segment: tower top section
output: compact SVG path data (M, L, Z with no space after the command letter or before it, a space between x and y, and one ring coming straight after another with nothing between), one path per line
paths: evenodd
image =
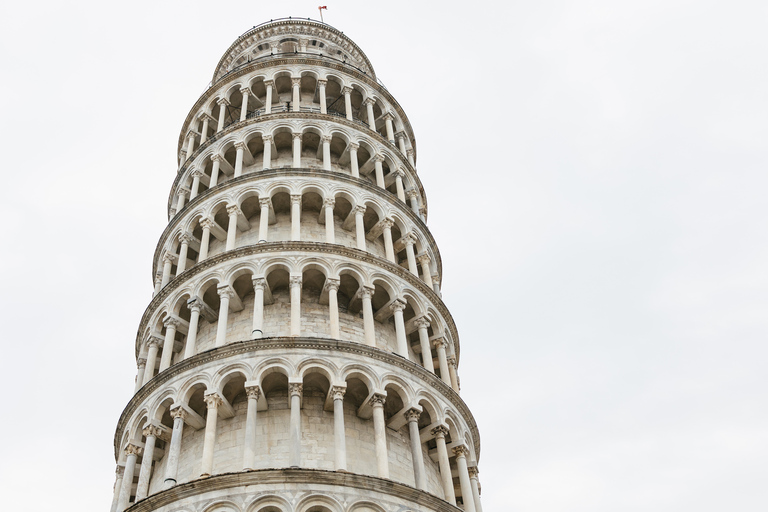
M357 45L340 31L325 23L309 19L302 19L289 17L270 21L254 27L243 34L229 47L220 60L215 70L212 81L214 83L229 73L244 65L280 54L307 54L340 62L353 67L375 80L375 73L373 67L367 57Z

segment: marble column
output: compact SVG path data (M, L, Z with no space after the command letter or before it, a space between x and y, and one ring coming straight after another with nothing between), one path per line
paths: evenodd
M129 443L125 450L126 458L124 474L121 485L121 489L117 506L117 511L120 512L124 511L129 505L130 496L132 491L133 481L137 457L141 454L142 448L136 445Z
M322 154L323 170L331 170L331 153L330 148L332 137L330 136L321 136Z
M261 277L253 277L252 281L254 289L254 307L252 325L252 332L251 339L257 339L263 337L264 304L264 293L267 286L266 279Z
M324 209L325 225L326 243L335 244L335 239L334 218L333 211L335 204L335 200L333 197L325 198L323 205Z
M352 88L348 87L344 87L341 92L344 94L345 106L346 115L346 119L353 120L352 106L351 101L351 96Z
M405 246L405 251L406 253L409 271L414 275L418 277L418 267L416 262L414 245L416 241L416 236L412 233L410 233L403 238Z
M440 371L440 377L443 382L450 387L451 385L450 372L448 366L446 349L447 347L447 341L443 338L437 338L434 342L436 349Z
M291 241L301 241L301 236L300 224L301 216L301 202L302 196L297 194L295 195L291 195Z
M154 425L149 425L142 430L145 440L145 444L143 452L143 456L141 464L135 500L136 502L147 497L149 484L151 476L154 451L157 439L162 433L161 427Z
M456 502L450 465L445 438L449 431L446 426L441 425L431 430L431 434L434 435L437 447L439 468L446 501L456 506Z
M394 251L394 245L393 243L391 229L394 224L394 221L390 219L384 219L382 223L382 234L384 239L385 251L386 259L393 263L397 263Z
M468 447L461 445L453 448L453 452L456 458L456 464L457 466L463 503L465 512L476 512L468 471L466 457L469 453Z
M428 329L431 323L426 319L422 317L415 321L415 325L418 329L419 338L422 357L422 363L425 369L434 374L434 367L432 359L430 342L427 328Z
M243 453L243 470L250 470L255 468L256 452L256 446L257 406L260 395L260 390L259 386L245 386L247 397L247 407L244 444Z
M428 254L421 254L417 259L421 266L422 272L422 279L427 286L431 289L433 289L433 283L431 275L430 262L430 258Z
M343 401L346 390L346 386L333 386L331 391L333 399L334 425L334 447L336 471L346 471L346 438L344 422L344 412Z
M230 301L234 296L236 292L229 285L219 285L217 291L220 298L220 304L218 316L216 340L215 341L215 347L220 347L226 344L226 334L227 330L229 306Z
M390 306L390 308L393 313L395 327L397 346L397 353L406 359L409 359L408 343L405 328L403 312L406 306L406 303L398 299L393 302Z
M372 396L369 402L373 410L374 438L375 447L377 462L377 473L380 478L389 478L388 455L386 437L386 427L384 413L384 404L386 400L386 395L377 393Z
M159 369L159 372L162 372L170 366L172 361L176 331L180 324L178 320L169 316L164 319L163 323L166 329Z
M339 339L340 337L339 315L338 302L338 289L340 285L340 280L336 278L326 278L325 287L328 293L329 309L330 337L334 339Z
M137 359L137 375L136 377L134 393L138 392L138 391L143 385L145 371L147 359L141 357Z
M296 383L289 383L290 417L289 435L290 439L289 464L292 467L299 467L301 463L301 419L300 410L301 404L302 384Z
M265 170L271 167L271 155L272 143L273 139L271 135L263 135L262 138L264 146L263 153L263 164L262 168Z
M364 338L366 345L373 347L377 346L376 345L375 326L372 305L372 297L374 293L374 287L362 286L361 291L362 310L363 314L364 332Z
M358 205L354 207L355 220L356 240L356 244L357 248L361 250L366 251L366 243L364 221L364 214L367 208L365 205Z
M237 225L238 216L242 214L242 213L238 205L234 204L226 207L228 215L228 226L226 244L226 250L229 251L235 249L236 245Z
M298 275L299 276L290 276L290 306L291 310L290 333L291 336L300 336L301 330L301 303L302 281L302 276Z
M358 143L351 142L349 145L350 161L350 172L353 177L359 178L359 166L357 154L359 147Z
M218 122L217 127L217 133L222 131L224 127L225 120L226 114L226 108L229 104L228 100L224 98L218 100L219 110Z
M320 79L317 80L319 100L320 104L320 112L325 115L327 112L326 89L327 81L328 80Z
M293 168L301 168L301 159L302 137L302 133L293 133Z
M291 78L292 86L292 112L300 112L300 106L301 102L300 97L300 88L301 78L299 77L297 78L293 77Z
M383 167L384 155L376 155L374 158L375 180L377 186L383 189L385 188L385 183L383 171Z
M170 413L173 420L173 427L170 444L168 451L165 476L164 480L163 489L167 489L176 485L179 460L183 433L183 429L187 413L183 408L177 406L176 408L172 408Z
M214 225L214 221L208 218L204 218L200 220L200 225L202 229L201 243L198 258L198 263L202 262L208 257L208 253L210 241L210 237L211 231Z
M237 178L242 175L243 167L243 163L245 152L247 149L245 142L238 142L235 144L236 152L236 156L235 160L234 173L233 177Z
M184 355L184 359L194 356L196 352L196 340L198 328L200 312L201 312L203 306L201 303L202 299L193 298L187 301L188 308L190 311L190 318Z
M263 82L265 86L266 92L265 110L265 114L270 114L271 112L273 92L274 82L273 80L264 80Z
M409 431L411 452L415 481L415 485L418 489L427 490L426 483L426 478L418 422L421 412L415 408L411 408L404 413L407 421Z
M482 512L482 507L480 499L480 487L478 477L479 472L477 466L470 466L468 470L476 512Z
M162 340L153 336L147 342L148 349L147 356L147 363L144 374L142 386L147 384L148 381L152 379L157 362L158 347L162 345Z
M271 199L268 197L259 199L260 208L259 231L259 243L268 241L269 211L270 213Z
M223 402L222 398L216 393L205 394L204 399L207 409L202 459L201 477L207 477L212 474L215 448L218 414L218 408Z
M375 132L376 128L374 110L375 99L374 101L372 98L367 98L364 102L366 107L367 119L368 125L371 130Z
M250 89L248 87L244 87L239 90L242 96L242 103L240 116L239 121L243 121L246 120L248 108L248 102L250 93Z
M449 370L449 375L451 383L451 386L455 392L459 393L460 390L458 380L456 365L457 364L456 357L452 355L447 358L447 362Z

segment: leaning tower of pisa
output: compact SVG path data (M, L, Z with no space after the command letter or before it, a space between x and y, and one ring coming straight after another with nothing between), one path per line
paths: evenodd
M216 66L211 84L184 119L178 147L179 164L168 202L168 222L153 254L154 295L140 321L135 347L138 370L134 395L120 416L114 440L117 471L112 511L257 512L322 512L481 511L477 466L480 444L476 423L459 394L457 329L440 295L441 263L438 248L427 226L427 199L417 173L415 136L403 109L377 78L370 61L353 41L329 25L312 20L281 19L252 28L232 43Z

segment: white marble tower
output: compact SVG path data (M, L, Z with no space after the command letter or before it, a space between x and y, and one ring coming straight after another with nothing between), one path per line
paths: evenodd
M168 201L169 220L154 254L155 293L141 320L135 346L138 369L135 393L119 419L115 435L117 474L112 511L223 512L322 512L481 511L477 471L480 443L476 422L460 396L457 371L459 340L455 324L440 295L441 263L438 248L426 224L428 203L416 170L416 146L412 128L400 105L379 81L369 60L353 41L329 25L311 20L281 19L252 28L233 43L216 66L211 85L195 103L184 122L178 146L179 166Z

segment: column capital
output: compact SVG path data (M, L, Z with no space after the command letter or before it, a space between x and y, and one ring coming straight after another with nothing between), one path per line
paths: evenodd
M122 478L124 475L125 466L123 465L119 465L119 463L116 467L115 473L117 478Z
M267 207L271 207L272 203L271 202L271 198L267 197L263 198L259 198L259 203L261 208Z
M431 323L424 317L420 317L415 320L414 323L418 329L426 329L430 327Z
M477 466L468 466L468 471L470 478L474 478L477 479L478 477L479 471Z
M321 135L321 142L330 144L332 140L332 136L327 135L323 135L322 137Z
M367 209L368 208L364 205L356 205L354 208L355 215L356 214L364 214Z
M179 239L180 243L185 244L190 244L194 239L193 235L187 231L183 232L179 235Z
M274 87L274 81L270 79L266 80L263 80L263 85L264 83L265 87Z
M439 337L435 339L434 339L433 343L436 348L440 348L441 347L447 348L448 344L447 340L443 337Z
M361 298L366 299L370 299L374 296L375 288L370 286L364 285L360 287L360 294Z
M333 208L335 205L335 198L331 197L329 197L324 199L323 204L325 207L329 207Z
M332 386L331 393L334 401L337 400L343 400L344 397L346 392L346 386Z
M257 289L261 289L263 290L267 288L267 282L265 277L253 277L252 279L252 283L255 290Z
M163 320L163 324L166 328L171 327L178 328L181 324L179 320L178 319L171 316L168 316Z
M223 403L223 399L218 393L214 392L209 394L204 395L204 401L209 411L210 410L215 410Z
M402 312L405 308L407 304L403 300L399 299L395 299L390 305L390 309L393 313L396 312Z
M390 218L385 218L380 221L384 229L391 229L394 225L394 220Z
M179 418L183 419L181 420L185 422L188 414L186 410L182 407L181 406L177 406L177 407L171 409L170 414L173 419Z
M241 141L234 143L234 147L238 150L243 150L247 149L247 145L245 142Z
M301 81L301 77L291 77L292 86L300 86Z
M406 194L409 198L418 198L418 193L415 189L411 189L407 191Z
M234 289L228 285L218 285L217 290L218 295L222 298L226 298L230 299L234 297L235 293Z
M141 369L142 368L146 366L147 359L145 358L138 358L137 361L137 368Z
M340 279L336 278L326 278L324 289L329 291L333 290L336 291L339 289L340 283Z
M213 228L215 223L212 219L208 218L204 218L199 221L200 226L205 229L209 229L209 230Z
M147 339L146 343L148 348L152 346L159 347L163 346L163 339L159 337L155 336L151 336Z
M447 358L447 362L449 366L453 366L455 367L457 362L456 359L457 358L453 355L449 355Z
M404 170L402 168L398 168L392 173L395 177L403 179L405 175L405 174Z
M454 454L457 458L462 457L467 457L470 453L469 448L465 445L460 445L453 448L452 449L452 450Z
M252 399L257 400L259 399L261 393L260 388L257 384L253 386L246 386L245 389L248 399Z
M386 402L386 394L374 393L368 402L369 404L370 405L374 407L379 406L383 406Z
M128 456L133 455L139 456L143 452L143 448L132 443L128 443L126 446L125 450L125 454Z
M191 171L190 176L193 178L199 178L203 176L204 174L201 170L197 169L195 169Z
M411 408L404 412L404 415L407 422L418 422L419 419L422 411L416 408Z
M292 135L293 139L301 139L303 134L300 132L293 132Z
M317 82L318 86L321 87L325 87L327 84L327 79L318 79Z
M221 98L217 100L217 104L221 106L222 105L224 105L229 106L230 104L229 100L226 98Z
M243 213L237 204L232 204L234 205L228 205L226 208L227 212L229 216L240 215Z
M176 261L177 260L177 256L167 251L165 251L162 258L165 264L169 262L172 263Z
M218 153L214 153L209 156L210 160L214 162L220 162L225 159Z
M369 97L364 100L363 100L362 104L366 106L370 105L374 105L376 104L376 100L370 97Z
M386 111L381 117L385 120L390 120L390 121L394 120L394 116L390 111Z
M424 254L421 254L416 257L417 261L423 264L427 264L427 265L431 262L431 258L430 257L427 253L422 253Z
M298 204L300 205L301 203L302 196L299 194L292 194L290 197L291 201L291 205Z
M348 145L349 149L352 150L356 151L358 150L360 146L359 143L355 142L350 142Z
M181 187L180 187L177 192L179 196L189 196L191 193L191 191L185 188Z
M435 436L437 438L445 438L446 435L448 435L449 431L448 427L444 425L440 425L430 430L431 434Z
M199 313L202 311L203 307L202 300L199 300L196 298L192 299L191 299L187 302L187 306L190 311Z
M195 138L197 134L193 131L189 131L187 135L187 139L193 139Z
M302 283L302 276L300 275L294 275L290 276L290 287L298 286L301 287Z
M289 396L294 396L296 395L301 396L301 395L303 391L303 385L300 383L289 383Z
M265 144L271 144L273 139L273 136L271 135L262 135L262 139Z
M352 90L353 90L351 87L347 86L345 86L342 90L341 92L345 95L351 94Z
M380 163L384 161L385 159L384 155L377 153L373 158L375 162L379 162Z
M142 430L142 434L146 437L151 437L160 438L164 433L164 429L157 425L148 425Z
M240 87L239 91L242 95L246 95L246 94L250 95L251 93L251 91L249 87L245 86L241 88Z
M417 240L417 238L414 232L408 232L403 238L402 236L403 243L407 246L411 246L415 244Z

